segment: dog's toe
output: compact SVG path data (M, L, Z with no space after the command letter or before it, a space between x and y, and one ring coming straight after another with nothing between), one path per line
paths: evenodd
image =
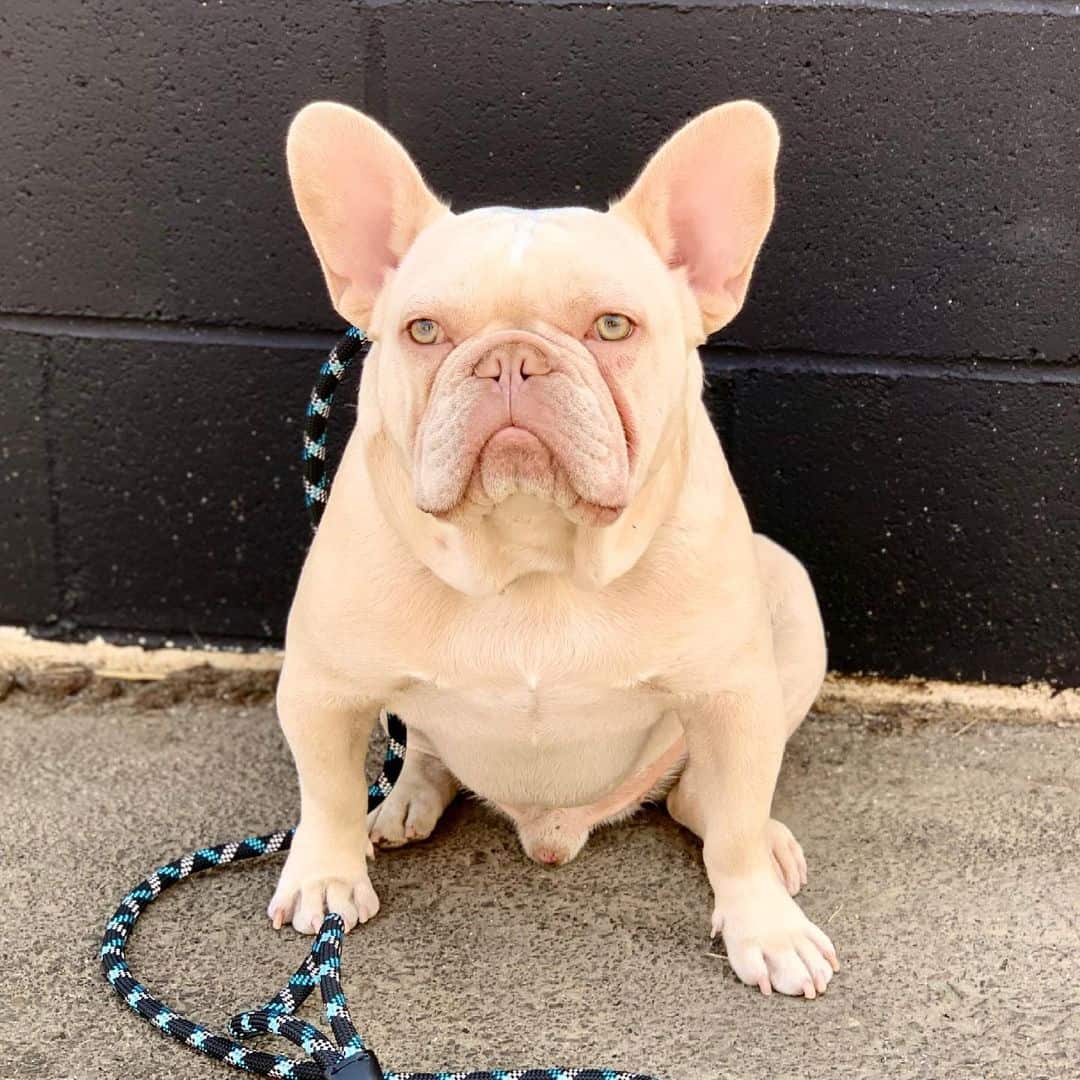
M779 821L771 819L768 826L768 837L774 868L790 895L795 896L807 881L807 866L803 849L789 829Z

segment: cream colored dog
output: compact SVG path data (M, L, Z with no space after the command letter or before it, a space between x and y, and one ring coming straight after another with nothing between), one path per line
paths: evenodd
M704 864L716 899L712 922L740 979L763 990L815 997L838 966L833 945L791 899L806 878L802 850L769 810L785 744L817 695L826 668L823 632L813 589L798 561L753 531L702 401L703 371L696 347L738 312L772 215L778 132L769 112L751 101L714 107L685 126L654 156L630 191L605 213L579 208L530 211L495 207L455 215L429 191L404 149L374 121L337 103L312 103L291 124L287 151L292 186L337 311L375 340L362 375L357 419L292 606L277 708L299 772L302 802L299 827L269 911L274 923L313 933L329 908L354 927L379 909L365 863L374 843L390 847L427 837L461 784L511 817L530 858L554 865L575 857L592 830L666 791L671 815L703 839ZM385 706L408 723L408 756L394 793L367 817L363 761L370 733Z

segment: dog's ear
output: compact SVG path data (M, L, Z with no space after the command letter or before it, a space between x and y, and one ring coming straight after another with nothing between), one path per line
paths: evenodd
M709 109L682 127L654 155L626 195L611 207L612 212L637 225L646 235L671 269L683 269L701 310L706 335L729 323L743 304L754 262L772 220L774 205L774 176L779 147L779 131L770 112L754 101L735 101Z
M377 296L388 275L399 263L421 230L449 210L428 189L413 162L402 146L379 124L348 106L330 102L315 102L300 110L289 128L286 150L288 170L297 207L322 266L333 305L338 312L355 325L366 328Z

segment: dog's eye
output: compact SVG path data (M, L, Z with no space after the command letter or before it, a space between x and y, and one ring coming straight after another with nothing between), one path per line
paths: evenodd
M435 343L439 339L440 329L439 324L433 320L425 318L419 318L411 321L408 325L408 332L411 338L419 344L428 345Z
M601 316L597 319L594 325L598 337L606 341L618 341L627 338L634 328L633 322L625 315L613 313L609 313Z

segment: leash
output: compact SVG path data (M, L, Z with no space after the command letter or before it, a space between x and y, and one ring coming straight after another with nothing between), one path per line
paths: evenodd
M328 420L337 390L354 363L365 358L373 344L362 331L352 325L333 347L321 366L307 406L302 455L304 496L313 534L318 529L329 495L330 478L326 470L327 436Z
M542 1068L416 1073L385 1071L354 1025L340 980L344 923L337 913L327 914L306 958L284 987L261 1007L239 1013L228 1022L228 1034L220 1034L183 1016L155 996L133 976L125 953L135 921L162 893L194 873L284 851L292 844L294 829L198 849L158 868L125 895L106 927L99 954L105 979L131 1009L167 1036L204 1055L248 1073L285 1080L653 1080L657 1078L606 1068ZM308 404L303 446L304 495L313 531L318 527L328 498L330 479L326 471L326 426L336 391L355 361L364 359L372 344L363 332L351 326L323 362ZM382 770L368 791L369 811L379 805L391 791L403 768L407 734L402 720L387 713L388 742ZM309 1056L303 1060L252 1049L237 1041L259 1035L274 1035L289 1040ZM318 986L332 1037L294 1014Z

